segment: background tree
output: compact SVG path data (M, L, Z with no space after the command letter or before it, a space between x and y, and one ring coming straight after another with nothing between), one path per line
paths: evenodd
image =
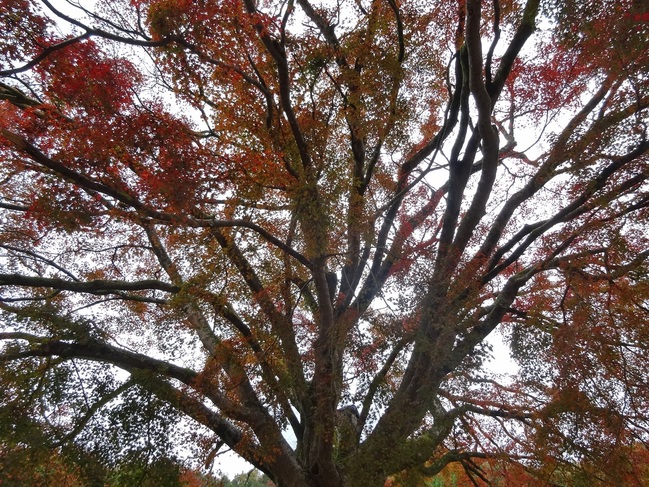
M164 453L180 442L208 464L225 444L282 486L382 485L387 479L431 477L453 462L477 483L508 463L547 483L564 481L567 470L603 484L628 472L630 485L647 485L626 453L645 450L649 429L648 208L647 112L649 104L648 19L644 1L362 0L333 2L229 0L103 0L86 9L75 2L0 0L1 306L3 445L22 441L22 431L32 431L45 446L72 443L122 458L144 451ZM488 336L500 329L520 367L512 377L499 377L484 366L489 354ZM166 434L181 416L186 427Z

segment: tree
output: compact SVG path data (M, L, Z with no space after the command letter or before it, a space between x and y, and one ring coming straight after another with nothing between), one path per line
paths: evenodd
M223 483L224 487L268 487L274 485L269 482L268 478L264 475L255 470L245 473L241 473L234 476L233 480L226 480L224 484Z
M83 445L116 461L143 450L158 459L180 442L208 465L223 446L229 447L281 486L382 486L387 479L431 477L453 463L477 483L495 471L526 472L550 485L571 469L602 484L623 470L638 485L647 485L623 453L649 440L649 323L648 156L649 57L647 5L636 1L364 0L334 2L229 0L99 0L92 8L70 1L64 10L49 1L1 0L0 83L2 353L3 444ZM500 329L520 367L511 377L497 376L487 366L490 336ZM174 423L186 426L167 436Z

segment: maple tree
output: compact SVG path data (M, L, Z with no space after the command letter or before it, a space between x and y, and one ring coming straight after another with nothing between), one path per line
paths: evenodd
M649 434L649 268L648 207L649 11L638 1L476 0L362 0L333 2L249 0L102 0L87 8L75 2L0 0L0 185L1 313L0 391L2 454L38 444L56 448L70 443L113 459L138 452L161 459L179 443L207 465L227 446L282 486L352 486L415 482L454 468L476 484L498 475L538 480L541 486L583 477L604 483L624 477L628 485L647 485L647 474L631 460L645 456ZM489 368L490 336L499 330L517 363L516 373L503 377Z

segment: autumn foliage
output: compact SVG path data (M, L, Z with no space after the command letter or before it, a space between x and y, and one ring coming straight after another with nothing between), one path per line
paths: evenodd
M184 455L190 468L209 468L220 453L230 448L280 485L323 487L402 485L488 485L649 485L646 465L649 436L649 48L649 11L642 1L472 0L287 0L127 0L87 2L0 0L0 459L22 454L73 448L113 466L130 457L149 465L172 454ZM59 474L79 477L79 471L54 463ZM492 350L495 335L508 346Z

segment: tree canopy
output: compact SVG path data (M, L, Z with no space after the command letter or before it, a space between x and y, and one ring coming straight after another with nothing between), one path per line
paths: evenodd
M529 485L570 484L577 477L604 484L648 485L646 473L632 459L645 457L649 438L649 138L649 9L638 0L439 0L100 0L96 2L0 0L0 455L4 457L38 446L53 450L69 445L115 464L132 455L151 463L179 450L207 467L224 448L232 449L282 487L405 486L451 468L477 483L524 474ZM491 335L501 335L516 363L508 375L489 368Z

